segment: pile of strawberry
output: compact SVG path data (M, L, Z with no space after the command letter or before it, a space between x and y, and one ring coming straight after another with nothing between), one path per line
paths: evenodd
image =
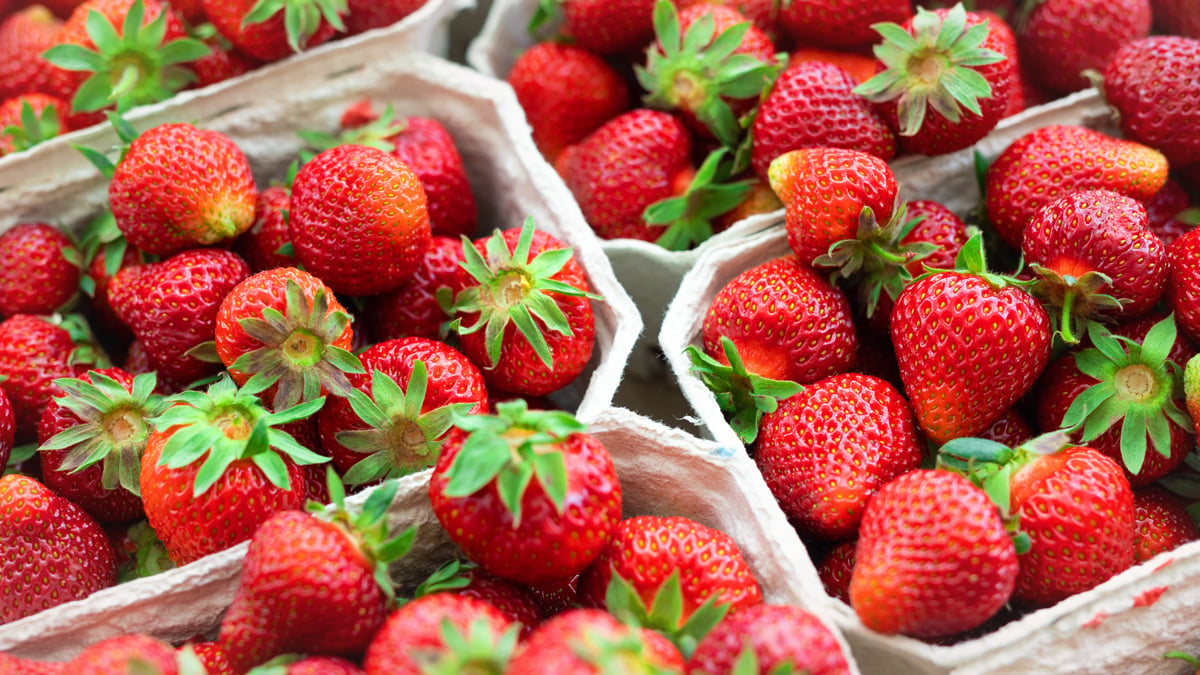
M450 561L415 589L411 600L397 602L387 566L408 552L417 534L412 526L392 537L386 515L398 488L395 480L374 488L358 511L347 510L342 485L330 471L328 507L312 501L308 509L279 511L265 520L251 538L237 592L214 639L174 648L142 634L113 638L89 647L69 663L38 663L0 654L0 672L122 674L139 659L163 674L285 673L291 675L474 673L496 675L635 674L751 675L757 673L846 674L850 669L834 635L814 616L797 607L764 603L759 585L734 541L727 535L684 517L638 516L622 519L622 489L608 450L567 412L530 410L522 400L497 404L497 415L458 414L427 487L433 513L468 561Z
M165 100L184 88L201 87L225 80L344 35L351 35L394 24L422 7L424 0L125 0L46 0L39 2L0 2L0 155L26 149L50 137L104 121L103 110L114 108L124 112L131 107Z
M229 137L185 124L163 124L138 135L128 122L113 116L124 145L116 162L93 150L86 153L107 176L110 212L97 219L78 247L69 235L45 223L19 223L0 235L0 459L11 474L0 481L0 545L9 582L0 593L0 622L12 621L110 586L124 573L135 575L192 561L246 540L273 512L301 508L310 497L325 502L326 464L356 489L433 467L456 415L482 412L516 398L539 408L553 408L547 398L582 374L595 348L594 294L573 250L531 222L472 241L477 215L461 158L447 130L433 118L379 116L365 100L344 112L341 135L305 134L313 148L284 183L258 191L245 155Z
M849 602L866 627L940 641L963 639L1086 591L1130 567L1200 536L1187 508L1196 497L1196 425L1200 423L1200 212L1185 189L1170 177L1192 178L1200 161L1200 40L1171 35L1140 39L1119 48L1103 68L1104 92L1118 116L1124 139L1075 125L1042 127L1015 140L989 165L979 157L983 204L965 221L933 200L900 201L895 177L883 159L854 149L825 147L791 150L770 162L769 184L786 208L786 237L791 253L741 272L718 292L704 316L702 349L688 348L694 370L712 390L754 458L777 501L814 552L830 594Z
M886 160L907 154L938 155L967 148L988 133L1001 118L1090 85L1083 72L1102 69L1119 47L1150 35L1152 15L1168 31L1200 38L1196 15L1177 0L995 0L963 4L889 1L813 0L780 3L767 0L547 0L538 4L529 29L539 41L520 55L506 76L526 113L539 149L558 169L601 238L631 238L654 242L673 250L687 248L748 215L776 210L781 205L767 185L770 161L789 150L818 147L853 149Z

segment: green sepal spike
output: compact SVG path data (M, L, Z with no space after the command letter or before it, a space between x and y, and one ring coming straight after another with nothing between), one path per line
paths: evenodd
M668 226L655 243L668 250L677 251L685 250L710 238L713 233L713 220L735 208L746 198L756 183L755 179L730 180L734 159L727 148L721 147L709 154L694 175L684 194L655 202L647 206L643 213L643 221L650 226Z
M696 347L689 345L685 352L692 364L690 370L698 376L709 390L713 392L722 411L727 417L733 430L745 444L750 445L756 440L762 416L777 411L779 401L795 395L803 389L802 385L791 381L770 379L748 372L735 344L728 337L722 336L720 342L728 365L722 363Z
M299 53L308 47L308 42L320 27L323 21L329 23L337 32L345 32L346 28L342 17L348 13L347 0L259 0L244 17L241 26L244 28L251 25L260 24L276 16L280 11L284 12L283 20L289 46L295 53Z

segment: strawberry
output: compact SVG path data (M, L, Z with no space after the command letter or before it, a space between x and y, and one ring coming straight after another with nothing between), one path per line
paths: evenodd
M257 192L247 157L230 138L218 132L198 129L188 124L162 124L138 136L128 123L118 118L114 123L123 142L128 143L116 165L98 153L88 151L84 154L111 180L108 190L109 202L118 226L130 244L147 253L168 255L190 248L211 245L235 238L254 223Z
M446 438L428 486L433 512L450 537L470 559L489 572L524 584L563 582L582 571L603 552L621 515L621 491L609 452L585 431L585 427L565 412L528 411L522 400L498 404L498 414L462 416Z
M781 668L791 672L803 672L809 675L839 675L851 673L850 668L834 635L816 616L798 607L772 604L761 604L726 618L709 632L697 645L687 664L688 672L700 672L712 675L731 675L735 673L772 673ZM752 662L750 668L741 664Z
M329 460L299 445L290 435L272 426L309 417L323 403L323 399L269 414L252 394L238 390L231 380L223 376L204 393L188 390L167 401L173 405L151 421L156 426L147 441L142 459L140 488L148 520L165 545L171 560L179 566L249 539L259 525L277 511L300 508L305 502L304 476L298 465L315 464ZM236 512L236 519L225 516Z
M347 0L347 15L345 21L348 35L352 35L364 32L368 30L390 26L404 19L427 4L427 0Z
M160 262L121 269L111 281L107 295L115 312L131 329L144 346L149 361L167 386L180 386L214 374L219 370L219 364L197 358L193 351L214 338L222 301L250 273L247 264L235 254L220 249L204 248L180 252Z
M65 233L46 223L19 223L0 234L0 315L5 318L18 314L52 314L62 309L75 298L80 283L80 269L71 261L67 249L73 249L74 243Z
M133 338L132 332L117 315L108 298L108 289L114 276L123 268L144 264L149 257L130 245L120 231L111 212L106 209L88 223L82 235L79 248L83 275L80 280L80 288L90 302L87 306L89 318L108 344L120 347L127 345Z
M439 592L419 597L392 613L371 642L364 661L364 669L368 675L418 674L429 671L450 673L455 672L499 673L503 671L516 644L519 627L485 601L445 592Z
M65 101L54 96L37 93L28 93L0 102L0 156L24 151L49 139L72 130L70 118L63 119L69 107Z
M7 99L31 93L46 93L49 89L48 82L54 69L41 55L53 45L61 24L44 6L34 4L15 12L0 22L0 100ZM63 107L58 111L65 116L67 109Z
M140 634L129 634L105 639L86 648L70 661L68 666L71 672L84 673L91 675L120 675L141 670L162 675L178 675L179 668L175 650L169 645L148 635Z
M839 66L850 75L855 84L860 84L868 80L877 73L876 62L873 56L869 56L853 51L830 49L825 49L814 47L797 47L788 53L788 61L784 69L791 68L799 63L817 61Z
M253 534L245 559L238 591L221 622L219 640L233 669L240 673L283 653L302 652L311 655L351 657L362 653L385 622L394 597L387 569L389 563L408 553L415 535L414 526L390 538L386 513L396 494L396 482L388 483L371 493L357 514L347 511L340 483L331 473L332 510L313 503L308 513L291 509L270 516Z
M1017 78L1016 45L1003 39L1010 33L992 30L986 17L963 9L961 2L950 9L926 10L918 7L916 14L903 25L892 24L874 25L884 40L874 48L882 72L853 90L877 104L900 138L901 146L907 151L927 155L939 155L970 147L994 128L1007 111L1009 92Z
M1156 485L1149 485L1133 491L1135 564L1151 559L1160 553L1173 550L1186 543L1200 539L1200 533L1185 504L1170 492Z
M900 393L884 381L871 376L849 373L836 375L805 387L801 392L780 402L778 410L763 417L754 457L771 492L802 534L832 541L853 538L867 503L884 484L920 466L925 455L913 419L913 414Z
M465 356L446 344L425 338L406 338L376 343L360 354L365 373L349 376L345 398L332 399L323 407L318 416L322 447L332 458L333 464L348 484L358 485L401 476L433 466L455 414L479 414L487 412L488 398L483 376Z
M697 5L715 5L732 7L754 23L757 28L767 34L772 40L776 39L779 33L777 18L779 7L771 0L678 0L673 3L681 11Z
M1046 299L1048 306L1062 308L1058 320L1059 334L1068 345L1077 342L1079 331L1086 329L1086 319L1115 315L1123 319L1133 319L1145 314L1157 304L1164 291L1168 272L1165 245L1149 230L1145 207L1134 199L1106 190L1072 192L1047 204L1037 211L1025 227L1021 242L1023 259L1040 278L1031 291Z
M1124 137L1161 150L1171 166L1183 166L1200 161L1200 84L1187 73L1200 71L1200 39L1171 36L1154 36L1128 42L1115 52L1104 67L1103 80L1104 95L1109 105L1116 111Z
M189 67L194 71L196 77L195 86L201 88L236 77L251 71L260 66L260 62L234 50L229 42L214 31L202 41L208 49L208 53L189 63ZM182 11L176 4L176 11ZM213 24L203 24L208 27ZM197 29L194 33L201 33Z
M849 604L850 600L849 591L850 582L854 568L857 539L852 539L838 544L828 551L817 563L817 571L827 595Z
M595 675L642 674L666 675L684 672L684 660L679 650L653 631L625 625L604 611L595 609L571 609L543 623L523 643L504 671L504 675Z
M64 603L85 598L93 593L116 583L116 560L114 551L103 529L81 509L32 478L16 474L0 476L0 505L4 526L0 530L1 559L6 582L0 591L0 623L7 623Z
M414 593L416 597L442 592L446 592L484 602L498 610L508 621L521 624L519 634L521 638L526 637L543 620L543 611L534 594L529 588L488 573L477 566L454 559L436 571L420 584ZM574 601L574 592L570 598Z
M896 153L895 136L884 120L866 100L852 91L856 83L850 73L837 65L819 60L790 62L775 81L760 106L751 128L751 165L760 180L768 180L768 168L775 158L789 151L803 148L834 147L860 151L889 161Z
M982 431L1030 390L1050 358L1051 324L1046 311L1029 295L1012 284L1012 280L987 272L981 238L978 234L966 243L956 262L960 271L938 272L912 282L899 294L891 315L891 334L905 391L920 428L936 443Z
M436 293L440 287L453 287L465 255L461 241L447 237L433 236L429 250L418 266L411 280L395 290L366 298L361 317L372 340L378 342L405 337L438 338L442 325L451 319L438 302Z
M35 661L14 656L7 653L0 653L0 674L5 675L68 675L68 664L59 662L51 662Z
M248 264L252 272L256 273L279 267L291 267L296 265L295 257L290 252L290 242L287 212L290 201L290 187L274 185L259 192L256 203L254 224L235 241L234 249Z
M1035 433L1030 425L1016 409L1010 409L999 417L987 428L977 433L976 437L994 441L1010 447L1015 447L1034 437Z
M1179 238L1168 247L1167 251L1169 270L1165 296L1167 305L1174 313L1179 329L1193 345L1200 345L1200 229L1193 229Z
M961 475L941 470L916 470L885 484L868 504L862 519L850 588L851 605L866 628L885 634L903 633L921 638L957 633L982 624L999 611L1010 598L1018 572L1018 555L999 512L986 493Z
M1200 213L1189 208L1191 200L1184 188L1176 181L1169 178L1160 190L1144 202L1148 216L1148 227L1167 246L1200 223Z
M294 267L279 267L245 277L224 296L216 317L215 350L234 381L260 392L276 411L319 398L329 392L344 396L351 390L346 373L363 373L362 365L350 351L353 335L350 316L334 296L333 291L315 276Z
M102 523L123 523L144 517L140 494L141 457L151 430L147 420L163 411L162 397L154 393L155 377L149 374L134 377L117 367L91 371L77 378L59 378L54 384L64 393L48 402L37 430L43 479L47 487L68 498Z
M290 55L319 45L331 39L337 32L347 30L342 18L348 13L347 0L200 0L204 14L222 36L239 51L261 62L277 61Z
M320 278L334 291L351 295L369 295L393 290L412 278L417 264L429 248L431 232L425 194L418 177L401 160L379 149L356 145L342 145L321 152L299 170L294 181L289 210L289 230L297 258L309 272Z
M16 441L23 443L35 438L38 424L44 409L58 389L53 383L54 379L74 377L85 373L88 364L80 361L81 352L69 331L60 324L39 316L19 314L0 322L0 376L4 376L3 387L11 404L16 425Z
M780 5L778 22L783 32L799 45L838 48L862 47L875 43L879 37L870 26L882 22L902 22L912 15L912 4L910 0L881 0L877 2L864 3L853 0L793 0Z
M364 671L352 662L342 658L330 656L304 656L292 654L275 658L249 671L248 675L363 675Z
M217 640L191 643L180 649L186 649L190 648L205 669L207 675L237 675L233 670L221 645Z
M1051 125L1030 132L1010 144L986 171L985 205L988 220L1005 243L1014 248L1020 248L1022 234L1027 223L1041 207L1071 192L1098 189L1110 190L1141 201L1149 198L1161 188L1167 177L1167 162L1161 153L1141 144L1113 138L1083 127Z
M578 46L601 55L618 55L639 52L652 41L654 36L653 17L654 0L540 0L529 25L529 31L535 32L558 16L562 18L561 32Z
M1089 83L1083 72L1089 70L1100 71L1123 44L1146 37L1151 29L1151 13L1150 0L1038 0L1034 2L1023 1L1020 14L1015 21L1020 56L1029 76L1036 85L1057 97L1086 88Z
M539 42L518 56L506 78L526 115L535 144L548 161L555 162L563 148L581 141L604 123L626 111L630 104L629 88L618 72L598 56L581 47L553 42Z
M595 322L591 302L602 298L589 292L589 283L571 248L566 247L554 236L536 229L529 218L520 229L496 230L492 236L463 244L465 260L459 270L452 312L457 316L450 329L458 334L461 351L482 370L488 386L518 394L540 396L554 392L575 380L586 367L595 345Z
M0 467L7 468L14 448L16 429L16 424L13 407L4 389L0 386Z
M1152 13L1154 20L1154 25L1161 28L1161 32L1175 34L1193 38L1200 39L1200 18L1188 0L1151 0Z

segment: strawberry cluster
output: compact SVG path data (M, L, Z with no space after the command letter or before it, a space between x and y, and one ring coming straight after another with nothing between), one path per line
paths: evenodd
M50 137L102 122L104 110L113 109L123 112L135 106L166 100L182 89L209 86L345 35L353 35L396 23L421 8L426 0L46 0L7 7L7 2L0 3L0 155L25 150Z

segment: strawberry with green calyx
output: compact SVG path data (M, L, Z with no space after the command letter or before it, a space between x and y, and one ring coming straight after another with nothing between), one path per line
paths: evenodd
M414 598L440 592L448 592L484 601L493 606L510 620L522 624L519 634L523 639L542 622L545 613L532 592L526 587L488 573L472 563L454 559L437 570L418 586L414 593Z
M1186 409L1192 420L1194 428L1200 428L1200 355L1193 355L1186 363L1183 374L1183 383Z
M1189 542L1200 539L1200 531L1190 515L1187 503L1171 492L1156 484L1134 490L1135 558L1135 563L1141 563L1154 557L1160 553L1173 550Z
M679 570L674 570L661 585L648 603L639 595L639 591L617 573L613 573L603 608L627 625L651 629L667 637L685 657L690 655L699 641L726 617L732 608L731 604L718 602L717 596L711 596L697 607L685 609L684 593L681 584Z
M546 24L561 24L561 34L568 36L577 46L602 55L615 55L640 52L654 39L653 14L656 0L539 0L527 28L530 33L536 36Z
M736 148L743 131L734 104L743 112L766 90L780 69L770 39L736 10L730 7L702 5L683 10L682 17L670 1L660 0L655 4L653 17L657 43L648 50L645 67L634 66L638 81L648 94L644 100L649 107L666 110L678 110L697 127L712 135L726 148Z
M323 43L332 38L336 32L345 32L343 17L348 13L346 0L202 0L204 14L222 36L239 51L263 62L273 62Z
M117 555L118 566L117 571L119 583L152 576L175 567L171 561L162 542L146 520L140 520L130 525L121 527L115 532L110 531L110 537Z
M71 310L79 299L80 270L76 243L67 232L43 222L26 222L13 225L0 235L0 316L5 318L18 314L50 315Z
M3 379L3 387L12 407L16 424L15 441L22 444L35 439L38 424L45 407L58 390L52 382L59 378L80 376L85 373L89 365L100 365L88 362L89 355L98 356L93 349L77 344L71 331L62 325L62 321L40 316L19 314L0 322L0 375Z
M430 501L439 521L468 558L493 574L525 584L543 584L564 581L579 573L601 554L621 516L621 490L609 452L570 414L557 411L530 411L521 399L497 404L497 415L472 415L459 417L446 439L429 484Z
M181 36L165 43L171 9L164 5L151 22L145 24L146 7L141 0L134 0L124 17L120 30L102 13L93 9L86 21L88 37L95 47L95 51L82 44L60 44L45 52L46 60L64 70L94 73L78 86L72 101L73 111L92 112L115 105L118 111L126 111L136 106L166 100L193 81L195 73L181 65L205 56L210 51L201 41Z
M754 183L752 179L730 181L732 166L727 148L719 148L707 156L688 184L683 194L658 201L647 206L643 214L643 220L649 226L666 228L654 242L668 250L683 251L712 237L714 220L739 206L751 190Z
M596 609L570 609L541 624L526 640L505 671L504 675L671 675L684 672L684 659L677 648L657 632L624 624L605 611Z
M548 394L570 383L585 369L594 348L595 321L590 301L603 299L589 291L589 285L573 251L551 235L535 229L532 218L527 218L520 230L497 231L491 236L473 243L463 238L464 261L456 283L460 289L451 307L448 296L438 295L456 316L449 329L459 335L462 352L482 369L487 384L509 392L536 396Z
M801 391L802 385L791 381L771 379L749 372L739 354L736 346L728 337L722 336L720 342L727 366L694 346L688 345L686 352L692 364L691 371L698 375L709 390L713 392L721 409L726 415L731 426L743 442L749 445L755 442L763 415L777 411L779 401L790 397Z
M689 658L687 672L733 675L844 675L849 673L849 667L835 636L816 616L796 606L763 604L727 617L706 635Z
M23 151L69 130L69 126L62 121L67 108L63 101L43 94L28 94L0 103L0 156L10 153ZM12 115L15 106L17 115Z
M435 592L416 598L391 614L368 648L364 662L364 669L368 675L386 675L394 673L420 673L424 675L455 675L459 673L470 673L478 675L502 675L517 645L521 627L483 600L444 592Z
M363 670L352 662L339 657L329 656L306 656L299 654L287 654L272 659L248 671L245 675L362 675Z

